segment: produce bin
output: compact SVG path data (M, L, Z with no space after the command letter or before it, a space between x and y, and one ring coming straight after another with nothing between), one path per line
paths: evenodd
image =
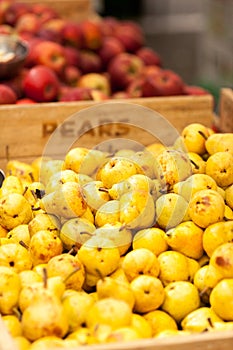
M9 105L0 107L1 137L2 141L0 145L0 167L4 168L6 159L16 159L24 161L29 161L36 157L40 156L47 141L56 128L68 118L75 113L92 106L98 105L100 102L88 101L80 101L78 102L60 102L36 104L32 105ZM180 132L188 124L195 122L199 122L211 128L214 122L213 97L210 95L202 96L188 96L166 97L139 98L123 100L120 102L135 104L149 108L159 113ZM92 147L106 138L106 134L96 132L94 139L91 134L85 136L82 144ZM134 138L139 139L145 144L149 144L153 139L148 135L143 137L143 133L134 131L127 130L124 137L134 134ZM110 136L117 136L118 130L110 132ZM111 100L106 102L109 106L109 112L111 111ZM106 118L111 119L111 112ZM82 124L79 128L83 129ZM100 120L101 123L103 115Z
M72 124L65 124L64 137L69 139L73 132L77 132L76 137L80 136L80 145L87 147L93 147L106 140L119 137L136 140L141 144L148 145L154 141L154 135L148 132L148 127L155 131L155 126L146 124L144 129L137 128L138 124L138 116L134 115L134 106L138 112L138 106L148 113L147 108L153 113L157 111L163 116L168 128L168 139L169 135L169 127L174 128L178 133L187 125L192 122L199 122L211 128L215 119L212 107L212 98L206 97L197 97L138 99L134 101L122 101L127 104L127 114L131 110L130 121L135 117L135 125L129 125L125 115L124 107L120 101L114 103L115 113L122 115L122 124L113 128L111 116L115 116L111 101L105 103L105 109L100 106L104 104L93 102L83 103L85 102L62 104L45 104L25 107L19 106L1 107L0 112L3 140L1 147L1 166L7 161L6 156L11 159L29 161L40 155L58 125L71 121L73 116L82 114L75 112L82 112L84 116L91 112L101 110L106 112L96 116L95 122L102 124L103 120L111 123L100 132L99 128L95 135L83 132L79 134ZM119 343L80 346L71 350L89 349L94 350L124 350L128 349L141 350L185 350L189 348L193 350L232 350L233 336L233 331L215 331L197 334L178 336L173 336L157 339L148 339ZM0 317L0 349L7 350L17 350L3 324ZM222 89L223 99L227 98L229 89ZM232 109L230 102L227 106ZM23 128L27 132L22 132Z
M184 127L192 123L199 123L222 132L233 132L232 120L233 102L233 94L231 89L222 88L219 113L216 117L214 109L214 100L212 95L191 96L151 97L98 102L94 101L64 102L38 103L31 105L0 105L1 140L0 145L0 169L5 170L6 165L9 160L17 160L31 163L35 158L48 154L54 158L62 156L65 148L76 144L80 146L90 148L112 147L111 140L125 140L137 145L147 146L158 140L155 136L162 134L167 145L171 138L180 134ZM231 350L233 345L233 331L219 331L215 330L196 334L159 338L143 339L134 341L94 345L79 346L70 350L187 350ZM48 4L69 19L80 20L95 15L92 10L91 1L85 0L43 0L40 4ZM0 350L18 350L5 326L0 315ZM57 133L59 137L56 147L49 148L51 141ZM149 122L143 118L144 112L151 115ZM154 114L157 118L154 123L150 124ZM33 3L38 1L32 0L24 0L24 2Z

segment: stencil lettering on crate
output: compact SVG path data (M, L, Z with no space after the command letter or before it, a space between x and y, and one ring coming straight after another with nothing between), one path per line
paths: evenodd
M60 125L56 122L44 122L42 125L42 134L43 138L47 137L53 134L57 127L60 127L60 133L62 137L78 137L85 134L92 136L107 137L105 136L114 137L127 136L130 132L130 127L124 123L130 122L126 119L119 120L116 124L110 119L99 119L99 126L95 127L91 122L86 120L82 122L82 124L76 122L76 120L71 120L65 121Z

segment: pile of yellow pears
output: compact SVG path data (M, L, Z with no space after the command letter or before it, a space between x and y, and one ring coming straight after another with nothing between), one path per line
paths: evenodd
M233 133L218 133L198 122L186 126L174 144L168 147L156 142L139 151L124 149L112 153L81 147L71 148L62 160L39 156L31 164L9 159L6 168L6 176L0 189L0 309L1 318L13 340L20 350L45 350L53 347L66 348L77 348L82 345L102 344L172 336L216 331L233 330Z

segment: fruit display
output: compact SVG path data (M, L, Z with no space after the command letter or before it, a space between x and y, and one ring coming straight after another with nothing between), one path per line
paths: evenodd
M48 5L28 2L24 3L11 0L2 0L0 6L0 34L17 36L27 44L29 52L23 67L13 78L5 79L0 82L0 104L28 104L46 102L62 102L86 100L102 101L110 99L163 96L198 95L209 94L208 90L195 86L189 86L180 75L163 65L163 61L158 52L147 46L145 35L142 28L138 23L131 20L122 20L110 17L102 17L88 18L79 22L64 18Z
M157 340L174 336L188 337L233 329L233 204L232 200L233 182L233 134L215 132L202 124L193 123L186 126L173 144L166 146L158 142L145 146L143 151L123 149L111 153L79 146L75 146L67 151L63 160L42 156L28 163L13 159L8 161L5 172L6 176L0 189L0 314L5 327L20 350L31 350L59 348L78 348L83 345L122 343L153 339L155 346Z

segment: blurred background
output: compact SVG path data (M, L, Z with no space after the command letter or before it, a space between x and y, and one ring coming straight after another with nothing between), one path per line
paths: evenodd
M146 40L146 44L156 50L160 55L164 63L164 67L172 69L179 74L187 83L202 86L208 89L218 100L220 87L233 87L233 0L114 0L92 0L95 11L102 16L112 16L122 19L131 19L137 21L141 26L144 32Z

